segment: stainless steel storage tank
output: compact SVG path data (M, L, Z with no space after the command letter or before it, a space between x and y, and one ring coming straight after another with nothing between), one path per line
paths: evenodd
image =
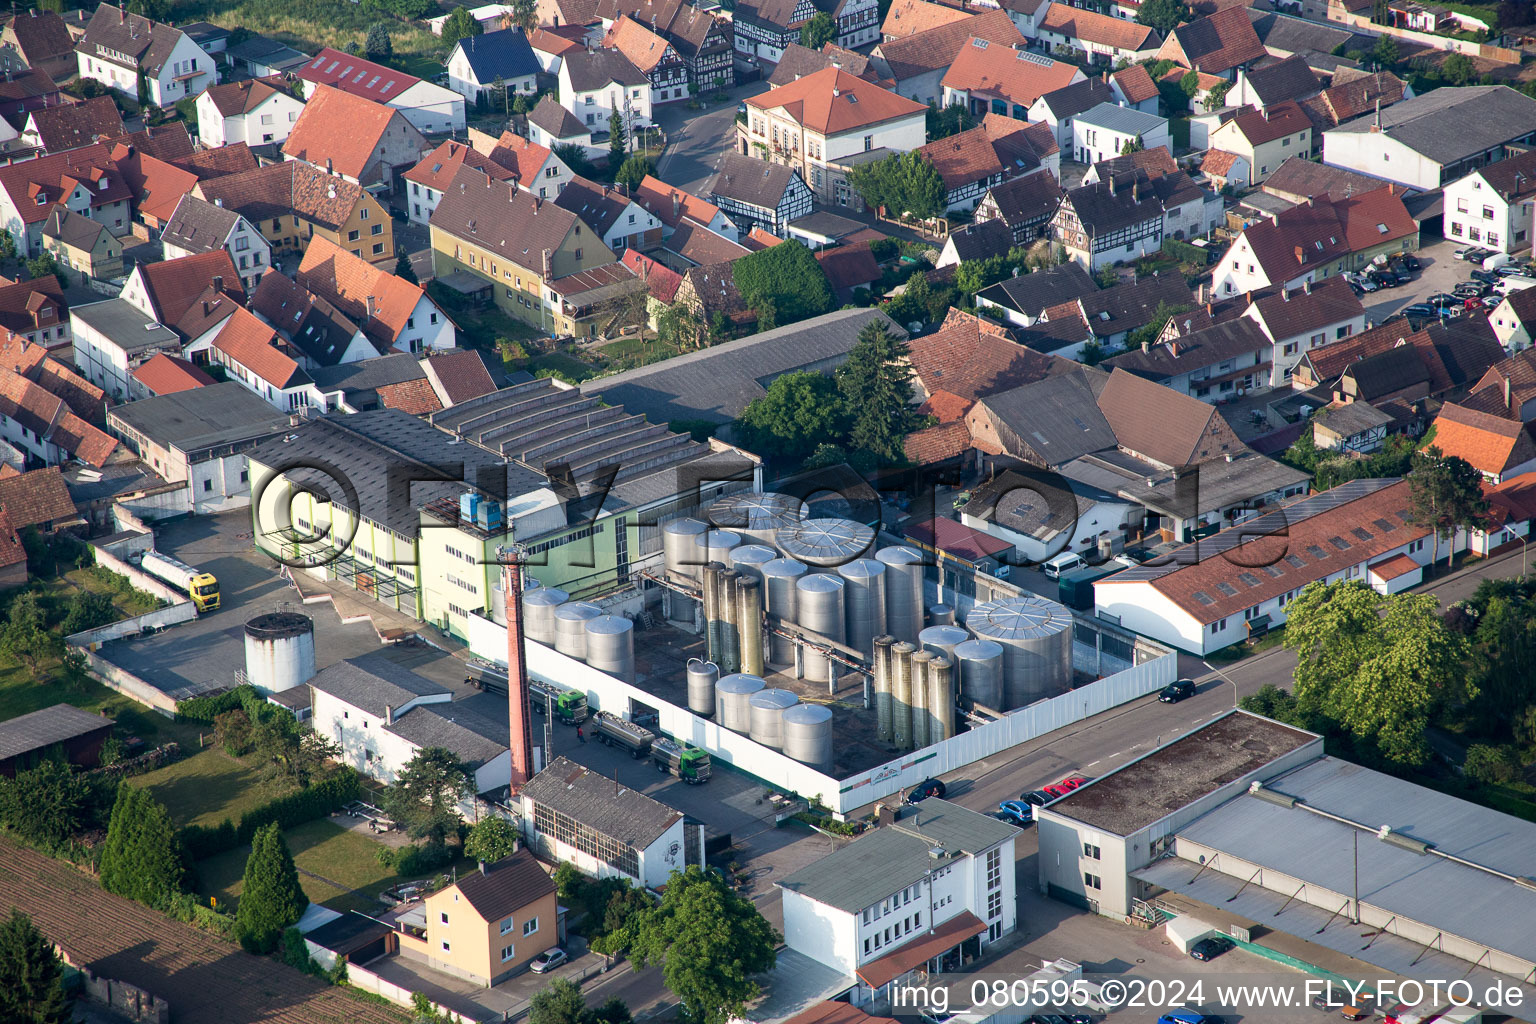
M874 538L874 530L862 523L845 519L815 519L778 531L776 544L784 554L812 566L829 568L839 566L861 557L869 550Z
M306 684L316 673L316 657L313 621L309 616L296 612L278 611L255 616L246 622L244 633L246 679L264 695L280 692Z
M927 620L930 627L939 626L953 626L955 622L955 611L952 606L941 603L929 605Z
M916 645L908 641L899 641L890 647L892 692L891 704L892 724L892 741L897 750L907 750L912 748L912 655L917 650Z
M797 525L804 520L803 503L793 496L775 492L744 492L721 497L710 505L707 515L713 527L735 531L755 544L772 545L779 530Z
M662 534L665 570L687 580L697 581L700 577L701 565L707 558L702 557L705 553L701 548L700 539L709 529L708 524L694 518L681 518L664 524Z
M1004 669L1004 649L1001 644L989 639L972 639L956 645L953 652L959 677L961 703L968 708L978 704L994 710L1002 710Z
M740 648L739 653L740 671L760 675L764 672L764 660L762 590L761 582L757 577L743 576L737 580L738 605L737 626Z
M828 639L842 643L845 635L844 616L844 597L845 583L840 577L827 573L814 573L803 576L796 582L798 624ZM818 681L828 681L834 665L826 657L813 651L808 646L804 650L804 672L807 679Z
M792 559L781 558L762 564L765 609L768 614L793 625L798 622L798 597L797 582L808 571L805 565ZM795 644L774 633L769 640L769 664L778 667L791 666L795 659Z
M751 728L751 714L750 697L766 688L763 678L745 674L732 674L721 677L716 685L717 722L724 727L746 735Z
M686 666L687 696L688 706L691 711L702 716L711 716L715 713L716 697L715 688L720 676L719 669L716 664L697 658L690 658Z
M928 559L917 549L905 546L891 546L879 550L875 557L886 565L886 631L901 640L916 641L924 626L923 580L924 564Z
M758 691L749 698L750 718L749 736L756 742L773 749L781 749L783 745L783 711L799 703L799 697L791 691L771 688Z
M612 615L600 615L586 621L586 661L589 666L631 684L636 682L634 643L634 623L628 618Z
M787 708L782 712L783 751L787 756L813 767L825 770L832 768L834 746L831 710L824 705L800 703Z
M722 637L723 627L721 619L722 582L721 575L724 570L720 563L710 562L701 567L701 582L702 608L705 626L706 652L709 658L719 664L722 659Z
M881 742L892 742L892 646L896 640L888 635L875 637L873 644L873 677L874 699L877 721L877 739Z
M934 657L933 653L923 650L918 650L910 655L911 671L911 700L912 744L914 749L920 749L929 745L930 726L928 668Z
M954 661L941 655L935 655L928 668L930 725L930 743L936 743L954 736L955 699L953 681Z
M996 641L1004 646L1004 710L1011 710L1069 690L1072 682L1073 619L1065 606L1036 596L1028 595L985 603L974 608L967 617L966 624L978 637Z
M539 587L525 591L522 598L525 638L551 646L556 642L556 609L568 601L569 597L565 591L550 587Z
M729 554L731 567L744 575L762 579L762 566L778 558L778 553L774 548L761 544L742 544L731 550Z
M922 630L917 639L923 649L948 657L953 658L955 646L970 640L970 634L963 628L950 625L935 625Z
M578 659L585 659L587 653L586 622L603 614L602 608L593 603L576 601L563 604L554 609L555 629L555 647L557 651Z
M741 671L740 654L740 639L738 629L739 606L738 583L740 575L737 571L728 569L720 572L719 608L720 630L720 646L717 654L718 662L726 673Z
M731 531L721 530L711 530L703 536L707 550L707 560L719 562L723 565L729 565L729 552L741 544L741 536Z
M837 567L838 575L845 581L845 629L847 645L867 654L872 652L873 638L885 631L885 565L876 559L859 558Z

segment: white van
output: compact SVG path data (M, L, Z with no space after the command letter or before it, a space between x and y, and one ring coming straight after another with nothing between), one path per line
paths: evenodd
M1536 278L1520 275L1510 275L1504 277L1494 285L1493 291L1497 294L1506 297L1512 293L1536 286Z
M1046 562L1042 568L1045 575L1052 579L1058 579L1062 576L1086 565L1085 561L1080 555L1070 552L1063 552Z
M1488 272L1492 272L1501 267L1513 261L1513 257L1507 253L1495 253L1482 261L1482 269Z

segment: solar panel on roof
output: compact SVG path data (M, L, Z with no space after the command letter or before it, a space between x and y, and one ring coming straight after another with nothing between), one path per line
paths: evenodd
M1227 596L1236 596L1237 590L1229 583L1223 581L1216 584L1216 588L1223 594Z

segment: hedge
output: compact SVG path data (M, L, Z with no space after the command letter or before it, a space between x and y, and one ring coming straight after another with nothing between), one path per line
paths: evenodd
M179 720L211 725L218 715L240 708L250 711L252 704L265 704L265 700L254 686L247 684L216 695L188 699L177 703L176 714Z
M1170 237L1165 237L1161 247L1163 253L1185 263L1190 263L1202 266L1206 264L1208 257L1207 250Z
M336 776L304 790L275 799L244 814L237 827L228 817L216 827L192 825L181 829L181 839L189 858L199 860L249 844L256 830L269 823L275 822L284 830L305 822L325 817L360 798L360 778L357 772L349 767L343 767Z

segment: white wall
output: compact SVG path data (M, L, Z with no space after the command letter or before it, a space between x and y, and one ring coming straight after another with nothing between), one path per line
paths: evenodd
M454 325L447 315L423 292L408 321L408 326L396 340L395 348L400 351L414 352L452 350L456 344L456 331Z
M1323 134L1323 162L1330 165L1351 169L1380 178L1426 190L1440 187L1441 168L1439 164L1419 154L1385 133L1340 131L1336 129Z
M364 774L387 784L394 781L398 773L416 753L416 747L404 739L386 730L384 720L371 715L317 688L313 688L313 726L317 733L339 743L342 752L339 760ZM426 704L445 704L451 702L451 693L420 696L395 709L396 718L411 708Z
M782 893L783 928L784 941L788 947L848 976L852 976L859 962L854 954L860 938L855 916L786 888Z
M454 131L462 131L466 126L466 112L464 98L456 92L427 81L421 81L407 89L390 101L389 105L399 110L414 127L425 134L438 134Z

